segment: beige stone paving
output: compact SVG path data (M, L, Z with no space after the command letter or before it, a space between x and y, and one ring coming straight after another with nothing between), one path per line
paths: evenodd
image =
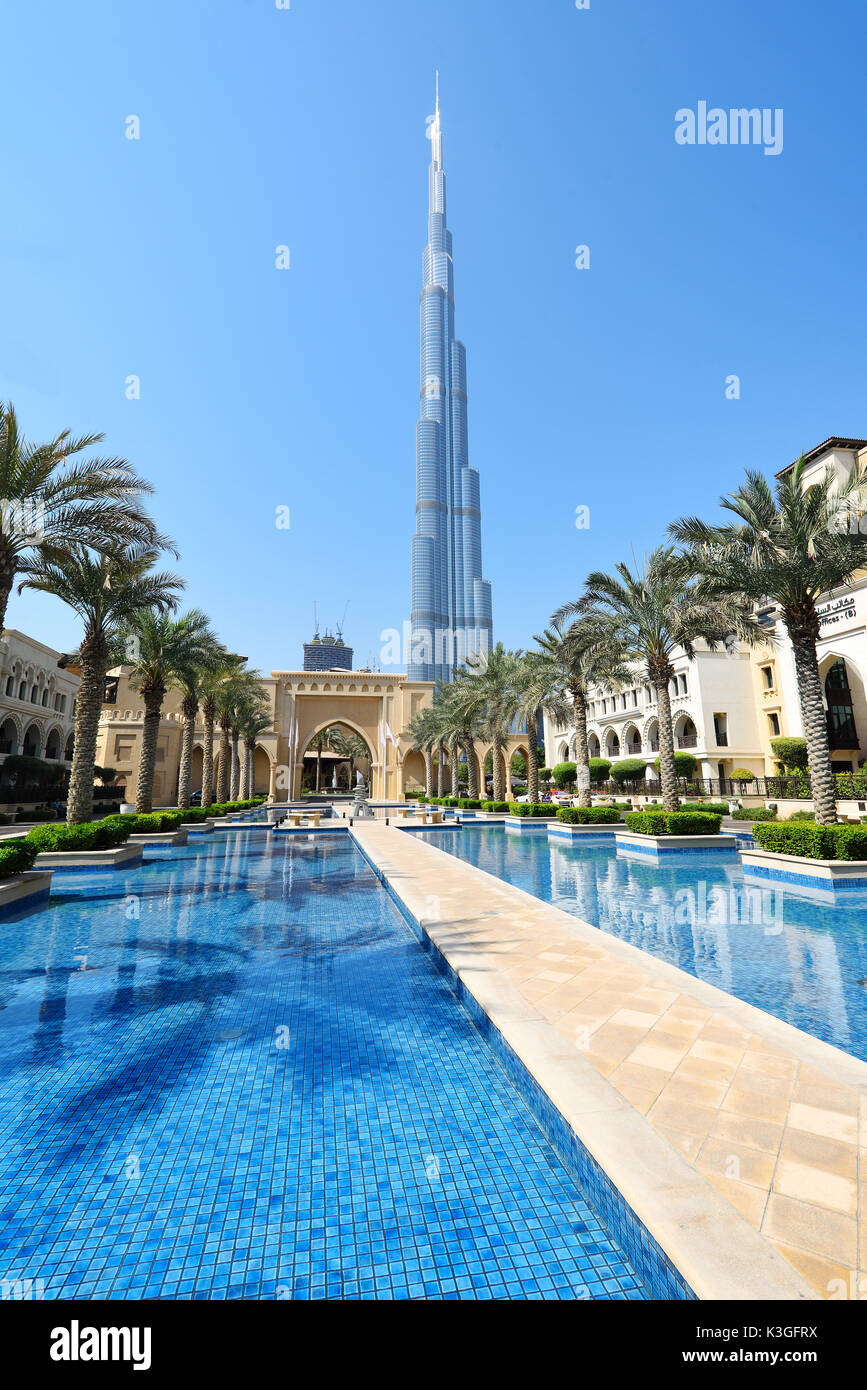
M422 881L441 918L459 905L460 933L579 1052L692 1168L699 1173L825 1298L844 1286L867 1292L867 1210L863 1195L867 1163L867 1066L660 961L399 831L380 827L358 837L368 851L386 848L391 880L400 892L400 873Z

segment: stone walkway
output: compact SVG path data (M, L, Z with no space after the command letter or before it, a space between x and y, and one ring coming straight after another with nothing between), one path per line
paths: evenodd
M495 1021L668 1254L702 1297L867 1297L867 1210L862 1202L862 1183L867 1171L867 1065L830 1046L393 827L354 827L355 838L424 927ZM670 1209L674 1189L689 1193L689 1221ZM580 1108L564 1109L556 1088L567 1089ZM515 1044L523 1027L525 1050Z

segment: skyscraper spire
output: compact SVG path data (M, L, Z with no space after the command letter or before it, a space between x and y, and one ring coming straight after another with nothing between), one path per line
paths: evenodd
M453 239L446 223L446 194L437 72L435 114L426 124L432 147L429 174L428 238L423 257L423 283L420 300L420 415L417 425L417 526L412 548L411 646L407 671L410 679L448 681L471 654L489 650L492 630L490 584L482 578L479 473L468 464L466 362L465 347L454 335Z

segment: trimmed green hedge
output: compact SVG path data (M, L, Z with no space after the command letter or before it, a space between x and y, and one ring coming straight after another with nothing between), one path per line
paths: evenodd
M537 817L542 818L546 817L555 818L558 808L552 803L516 803L509 803L510 814L523 818L530 817Z
M0 843L0 879L9 878L20 874L32 868L38 851L36 846L27 843L27 838Z
M482 804L481 800L462 797L457 799L457 807L464 810L477 810L482 808Z
M76 825L42 826L29 831L25 838L27 843L35 845L38 853L73 852L114 848L126 842L132 832L132 827L129 823L134 818L130 816L117 820L111 819L93 823Z
M772 852L816 859L843 860L867 860L867 826L833 825L820 825L813 822L802 821L794 822L788 821L771 824L757 824L753 831L755 840L762 848Z
M698 802L683 802L682 809L689 812L699 811L724 816L730 815L728 803L718 802L708 802L700 801Z
M620 810L616 807L562 807L557 810L557 819L568 824L609 824L620 823Z
M750 809L746 808L741 808L731 813L732 819L741 821L764 822L775 822L777 819L777 813L769 808L764 807Z
M142 834L172 831L178 828L187 813L182 811L162 811L143 814L112 815L104 818L104 821L116 823L120 822L131 827L130 834Z
M721 816L700 812L680 812L672 813L643 811L630 813L624 817L627 828L639 834L652 835L707 835L719 833Z
M481 802L481 809L486 812L507 812L510 808L510 803L505 801L494 801L490 800Z

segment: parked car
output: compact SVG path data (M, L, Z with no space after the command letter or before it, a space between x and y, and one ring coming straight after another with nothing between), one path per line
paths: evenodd
M200 789L192 792L190 796L190 806L201 806L202 792Z

